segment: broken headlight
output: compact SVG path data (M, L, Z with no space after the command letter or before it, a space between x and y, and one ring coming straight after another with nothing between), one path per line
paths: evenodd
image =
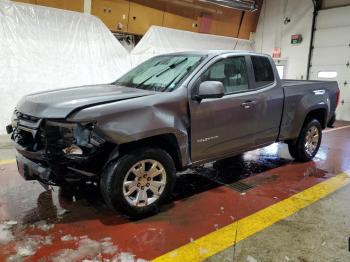
M66 123L47 121L47 127L48 134L51 127L55 128L56 132L58 132L59 137L56 143L62 145L61 149L65 154L76 155L82 155L85 153L89 153L97 147L101 146L105 141L99 136L94 132L95 123Z

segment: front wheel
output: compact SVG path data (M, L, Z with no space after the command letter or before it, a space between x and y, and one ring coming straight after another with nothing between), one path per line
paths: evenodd
M160 149L150 148L146 148L133 151L123 156L116 161L109 164L101 177L101 192L107 204L112 208L132 217L141 217L155 213L158 209L159 205L169 198L174 186L176 171L173 159L166 151Z
M298 161L305 162L312 160L317 153L319 149L321 143L322 137L322 129L321 125L319 121L314 119L304 125L298 138L295 140L288 143L290 155Z

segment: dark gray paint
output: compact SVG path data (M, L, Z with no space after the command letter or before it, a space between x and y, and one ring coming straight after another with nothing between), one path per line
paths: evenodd
M96 121L96 131L107 140L119 145L163 134L172 134L176 139L181 157L181 163L183 167L198 164L236 154L266 145L276 141L293 139L297 137L301 129L307 113L314 109L323 108L327 109L327 122L333 115L335 110L337 86L336 82L281 81L278 76L276 68L273 66L276 79L272 84L249 92L226 95L221 98L199 100L194 98L196 81L202 72L209 66L219 60L231 56L246 56L248 68L250 86L254 87L254 82L250 59L251 52L196 52L208 56L187 78L178 89L168 93L160 93L110 85L106 85L72 88L46 92L30 95L22 99L17 108L21 112L41 118L47 118L64 119L69 122ZM324 95L314 95L313 90L326 90Z

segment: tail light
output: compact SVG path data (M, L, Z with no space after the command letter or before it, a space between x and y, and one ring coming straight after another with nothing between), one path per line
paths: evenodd
M340 91L338 88L336 95L336 106L337 108L339 103L340 97Z

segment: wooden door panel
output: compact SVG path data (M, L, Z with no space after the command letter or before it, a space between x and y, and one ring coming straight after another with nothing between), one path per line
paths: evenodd
M163 26L171 28L173 28L181 30L185 30L194 32L198 32L199 29L198 22L194 8L185 7L173 4L171 1L168 1L165 8Z
M111 31L118 31L127 32L128 30L129 3L129 1L123 0L92 0L92 6L91 13L101 19Z
M84 0L73 0L75 1L69 0L36 0L36 4L44 6L62 9L80 12L84 12Z
M129 22L128 31L131 33L141 35L145 34L151 25L155 25L162 26L163 24L163 20L165 4L164 2L152 2L144 0L134 0L130 1L130 5Z

